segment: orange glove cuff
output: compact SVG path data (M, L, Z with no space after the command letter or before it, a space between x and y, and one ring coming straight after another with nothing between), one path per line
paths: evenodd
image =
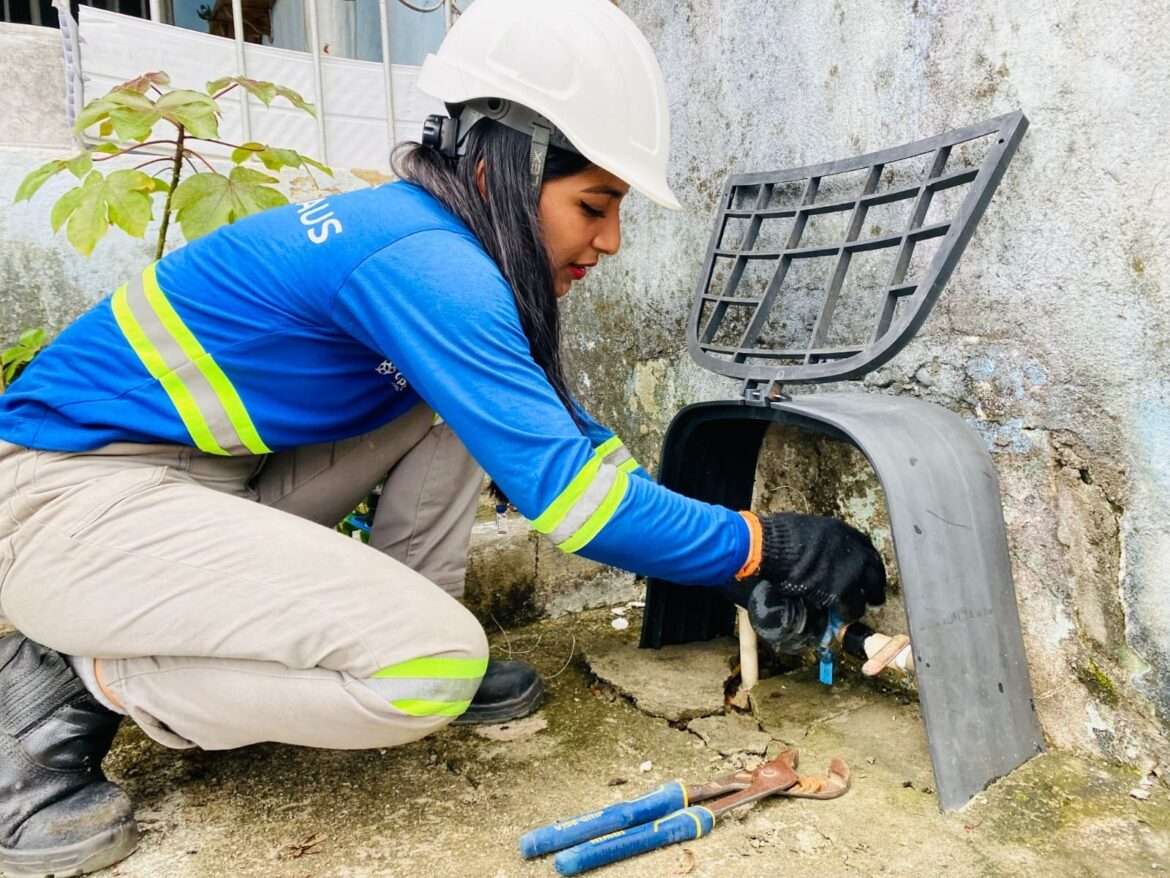
M763 533L762 524L757 515L749 511L741 511L740 514L747 523L750 535L749 550L747 559L735 576L737 582L758 574L762 561L763 543Z

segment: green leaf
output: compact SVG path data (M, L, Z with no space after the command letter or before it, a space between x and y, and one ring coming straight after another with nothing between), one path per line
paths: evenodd
M238 164L256 156L260 156L265 149L264 144L252 141L241 145L235 148L231 154L231 159L234 163Z
M170 184L166 182L166 181L155 176L151 176L151 193L165 193L171 190Z
M46 344L46 335L43 329L37 328L24 331L16 344L0 352L0 366L2 366L3 383L11 383L19 373L35 356ZM0 386L0 392L4 387Z
M171 83L169 75L162 71L155 71L146 73L125 82L116 87L120 90L131 91L143 94L153 85L158 86L167 86Z
M247 77L239 76L228 76L207 83L207 91L209 95L214 95L233 84L239 85L259 100L266 106L270 105L272 101L276 96L279 87L271 82L255 80Z
M115 88L100 100L105 100L117 107L144 112L154 110L156 106L155 102L144 95Z
M268 208L287 204L287 198L277 190L261 184L276 182L275 178L245 167L239 166L232 169L230 176L205 172L188 177L176 189L172 198L172 206L175 210L184 235L189 241L202 236L223 225Z
M230 178L233 183L245 184L277 183L278 179L253 169L241 166L237 166L232 169L230 173Z
M81 133L98 122L103 122L102 131L105 137L105 122L108 118L110 110L117 106L108 95L93 100L85 105L75 121L74 128L75 132Z
M30 199L49 178L67 168L67 162L60 160L52 160L29 173L21 182L14 197L14 203Z
M78 179L83 179L92 167L92 155L86 150L67 162L67 166L70 172Z
M49 220L55 233L64 225L70 243L81 253L88 256L113 223L131 236L142 238L152 217L152 193L167 190L166 184L156 180L140 170L116 170L106 177L97 171L91 171L82 185L67 192L54 204Z
M114 108L110 113L110 119L112 123L117 137L124 141L128 140L141 142L149 139L154 126L160 120L160 115L154 111L146 111L123 108Z
M76 207L70 216L66 227L67 237L71 244L84 255L88 256L108 230L109 224L104 194L105 189L104 180L100 172L92 171L82 186Z
M208 82L206 88L207 93L213 96L235 81L236 77L232 76L228 76L213 80Z
M278 88L274 83L266 81L259 81L243 77L239 77L237 80L241 86L267 106L271 104L272 100L276 97Z
M107 119L102 121L99 128L99 137L106 138L112 136L114 130L112 122Z
M159 99L155 105L161 115L176 124L181 125L193 136L199 138L218 138L217 104L210 96L191 90L175 90L168 93Z
M276 94L283 97L298 108L303 110L312 116L316 116L316 111L314 105L305 101L303 97L297 92L285 86L277 85L275 87Z
M20 336L18 343L23 347L36 349L42 347L45 341L46 335L44 329L39 327L27 330Z
M78 185L61 196L54 205L51 212L50 221L53 232L57 233L65 222L76 208L80 202L82 187Z
M94 147L92 151L107 154L112 154L121 152L120 147L112 143L103 143Z
M114 90L93 102L83 110L74 126L76 131L81 132L99 121L103 123L99 131L105 131L107 119L119 139L142 141L149 137L154 125L160 117L152 100L136 92Z
M232 204L230 194L231 181L225 175L203 172L184 179L174 191L171 204L187 240L191 241L208 233L219 227L232 221Z
M105 197L109 219L132 237L143 237L152 216L152 208L150 195L154 190L154 179L140 170L120 170L112 173L106 178Z
M333 170L328 166L307 156L298 154L300 157L303 164L311 166L330 176L333 176Z
M315 167L329 175L333 175L332 169L325 165L299 153L291 149L269 147L259 154L259 158L269 170L277 171L284 167L300 168L307 166Z

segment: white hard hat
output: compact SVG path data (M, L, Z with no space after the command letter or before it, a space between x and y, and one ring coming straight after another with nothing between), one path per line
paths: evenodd
M550 121L581 154L660 205L676 210L681 207L666 181L670 137L669 116L662 73L650 45L631 20L608 0L477 0L458 19L435 54L427 55L417 83L421 91L454 106L493 97L524 106Z

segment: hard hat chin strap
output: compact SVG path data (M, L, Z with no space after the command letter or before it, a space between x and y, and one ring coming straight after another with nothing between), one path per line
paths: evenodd
M461 105L448 105L451 118L434 115L428 117L424 124L422 141L424 145L436 148L449 158L466 154L467 137L474 126L484 119L489 119L531 137L529 172L534 194L538 194L542 184L549 146L576 153L580 152L549 120L532 110L517 103L495 98L486 98L471 101Z

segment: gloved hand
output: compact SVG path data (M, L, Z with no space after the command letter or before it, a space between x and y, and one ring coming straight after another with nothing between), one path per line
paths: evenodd
M765 580L761 580L752 589L745 604L753 630L777 653L795 654L818 644L828 622L828 611L811 609L803 599L795 597L786 597Z
M762 529L762 556L759 568L754 574L730 587L729 595L733 601L750 609L749 602L757 585L767 583L767 589L761 597L769 607L778 606L779 598L801 598L812 609L823 611L833 607L846 622L856 620L864 614L866 605L881 605L885 599L886 573L880 556L867 536L838 519L794 513L780 513L759 518Z

